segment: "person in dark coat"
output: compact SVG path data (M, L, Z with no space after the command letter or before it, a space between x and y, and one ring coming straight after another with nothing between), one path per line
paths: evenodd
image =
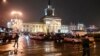
M88 36L89 35L85 35L82 40L83 53L83 55L81 56L90 56L90 48L89 44L90 42Z
M19 37L18 33L16 33L14 39L15 41L14 46L14 48L16 44L18 49L18 41Z
M7 33L3 32L5 33L2 33L3 43L4 44L6 44L7 37Z

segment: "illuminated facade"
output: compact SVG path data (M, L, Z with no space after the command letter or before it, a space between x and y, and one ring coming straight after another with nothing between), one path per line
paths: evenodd
M45 23L47 27L47 31L49 32L53 32L57 33L58 31L59 29L60 31L61 25L61 18L56 16L55 15L55 10L52 6L50 0L48 2L48 6L45 10L45 15L42 19L44 23Z
M50 0L48 1L48 5L47 8L43 11L45 11L45 16L54 16L55 15L54 10L56 10L52 7L51 2Z
M26 32L33 32L34 33L39 32L43 32L47 33L48 32L52 32L57 33L58 31L59 29L60 31L61 23L61 19L60 19L57 17L45 17L44 19L44 23L39 23L41 22L35 23L23 23L23 31Z
M54 10L56 9L52 8L51 3L51 1L49 0L48 3L48 5L46 9L45 10L45 16L41 18L42 23L24 23L24 28L23 26L24 30L23 28L24 31L33 32L43 32L47 33L48 32L52 32L57 33L61 26L61 18L55 16Z
M85 28L84 24L80 24L80 22L77 26L77 30L85 30Z
M47 16L45 17L44 18L44 23L46 24L48 31L49 32L53 32L57 33L58 31L59 29L60 31L61 23L61 19L58 17L51 17Z
M60 32L63 33L69 33L69 26L67 25L61 25L61 27Z
M33 33L42 32L46 33L47 31L46 25L41 23L23 23L23 31L25 32L29 32Z
M77 25L71 23L69 26L69 31L76 30L77 30Z
M46 33L49 32L58 33L59 29L61 33L65 33L72 32L74 30L84 30L84 24L75 24L77 25L73 24L67 25L62 25L61 22L62 21L60 17L55 16L55 10L52 6L50 0L48 2L48 4L47 8L44 9L44 11L45 15L41 18L41 22L34 23L36 22L30 23L23 23L21 20L17 19L13 19L9 22L8 23L8 28L12 28L16 29L16 28L24 32L29 32L33 33L42 32Z
M62 21L60 17L55 16L55 10L51 5L51 4L50 0L48 1L48 5L47 8L44 9L44 11L45 15L41 18L41 22L39 22L33 23L35 22L31 23L23 23L22 20L18 19L12 19L10 20L12 21L8 22L7 27L10 28L14 29L15 31L17 29L23 32L29 32L33 33L42 32L46 33L49 32L58 33L59 29L60 31L60 33L69 33L73 31L74 30L85 30L85 28L84 24L72 24L72 23L69 25L62 25L61 22ZM16 12L19 14L21 13ZM14 11L13 14L15 13ZM17 18L19 17L14 17Z

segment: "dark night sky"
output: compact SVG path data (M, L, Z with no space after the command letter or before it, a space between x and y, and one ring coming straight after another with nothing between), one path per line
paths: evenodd
M69 24L71 22L76 23L81 22L79 23L83 23L87 25L91 24L95 24L95 25L99 26L100 22L99 23L100 19L100 4L99 0L52 0L52 5L55 9L55 15L61 17L62 19L63 24ZM5 4L3 7L4 9L5 7L6 13L7 14L9 14L11 10L19 10L23 12L23 20L25 21L29 21L29 22L31 21L32 22L41 20L39 19L44 16L44 8L48 7L47 6L48 0L8 0L8 4ZM2 6L0 7L2 8Z

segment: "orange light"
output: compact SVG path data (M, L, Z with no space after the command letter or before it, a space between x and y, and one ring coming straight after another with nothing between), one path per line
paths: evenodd
M3 0L3 3L6 3L7 1L8 0Z
M22 12L18 11L13 11L12 10L11 15L18 15L22 16Z

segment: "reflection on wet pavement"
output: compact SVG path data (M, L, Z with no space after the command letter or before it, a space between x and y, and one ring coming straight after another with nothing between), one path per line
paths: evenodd
M2 56L81 56L82 54L82 46L80 44L76 44L64 43L55 43L52 41L42 42L44 41L29 40L31 39L27 36L22 36L24 37L20 37L19 41L19 45L18 49L14 48L13 45L14 44L9 44L6 48L6 49L10 49L9 52L7 52L1 55ZM91 56L99 56L100 54L99 55L100 50L99 46L100 47L99 43L100 44L99 42L95 44L98 46L95 48L91 48ZM3 47L2 47L3 49L5 48ZM1 50L1 46L0 48Z

